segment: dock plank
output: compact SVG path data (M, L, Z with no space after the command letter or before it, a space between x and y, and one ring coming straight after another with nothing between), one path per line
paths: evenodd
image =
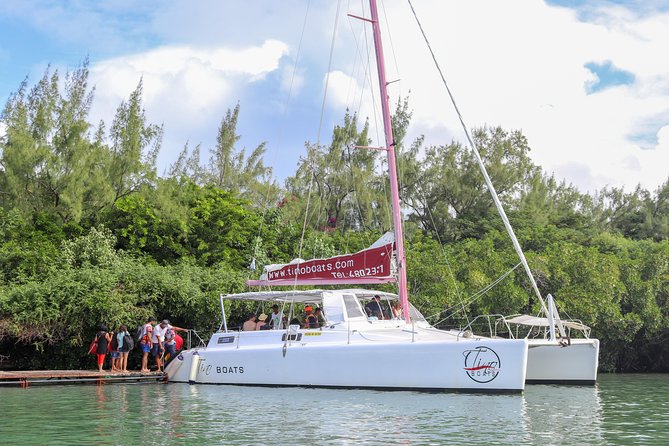
M33 370L29 371L0 371L0 385L18 385L22 387L27 387L31 385L66 384L97 384L139 382L167 382L167 376L162 372L156 372L142 373L138 371L132 371L125 373L114 373L107 371L100 372L96 370Z

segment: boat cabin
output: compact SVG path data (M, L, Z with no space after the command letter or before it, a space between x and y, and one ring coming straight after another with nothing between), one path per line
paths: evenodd
M305 307L310 306L321 309L325 322L321 328L334 329L343 326L347 329L354 328L363 328L367 329L371 326L390 326L395 327L406 323L403 319L397 316L397 310L393 313L393 307L397 308L398 296L394 294L375 290L353 289L341 290L301 290L254 292L226 295L221 295L221 307L223 320L219 331L229 332L228 327L224 307L224 300L253 301L258 302L258 314L263 313L269 314L273 305L278 304L282 322L279 328L284 329L298 324L293 323L302 316ZM426 323L424 317L411 305L410 314L412 321ZM292 329L309 329L303 326L304 321L300 320L299 326Z

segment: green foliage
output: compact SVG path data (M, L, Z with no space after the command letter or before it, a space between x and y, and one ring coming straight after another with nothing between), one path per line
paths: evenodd
M243 291L252 258L260 271L265 264L351 253L367 247L391 227L386 159L378 151L356 148L370 144L368 124L349 112L333 130L331 142L308 145L284 191L271 178L271 169L264 164L265 142L249 152L238 146L239 104L224 115L217 133L217 144L205 166L200 161L200 146L185 147L164 178L157 177L155 164L163 129L147 121L142 104L143 82L119 106L108 131L103 121L94 126L87 121L94 93L88 85L88 61L81 66L63 77L49 68L33 87L25 80L9 98L0 116L5 133L0 139L0 350L17 367L90 367L84 351L98 324L136 326L149 315L169 318L175 325L210 332L220 324L219 294ZM544 172L529 159L530 146L521 132L487 126L472 133L543 294L553 294L563 316L581 319L602 342L600 365L606 371L668 371L669 364L669 180L655 191L608 188L590 196ZM522 269L510 270L519 263L470 150L457 142L423 149L423 137L404 142L411 115L407 99L399 101L392 120L403 209L407 215L405 232L411 302L441 326L457 326L460 319L486 313L539 313L540 309ZM226 308L232 326L241 322L253 306L237 303Z

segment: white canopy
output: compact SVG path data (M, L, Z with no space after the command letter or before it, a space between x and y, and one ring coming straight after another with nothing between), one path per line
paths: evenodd
M548 318L532 316L528 315L520 315L505 319L507 323L512 324L528 326L546 327L550 327L550 322L549 324ZM591 328L579 322L566 320L562 320L563 326L573 329L583 331L589 331Z
M361 289L351 289L323 290L317 289L315 290L299 290L277 291L249 292L236 294L222 295L221 297L225 299L237 300L283 302L310 303L322 302L324 293L353 294L359 298L370 299L376 295L380 296L383 300L396 300L398 295L375 290Z

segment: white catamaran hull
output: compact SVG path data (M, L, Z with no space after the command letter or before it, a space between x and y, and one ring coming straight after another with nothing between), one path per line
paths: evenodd
M527 383L552 383L575 384L594 384L597 376L599 349L599 339L572 339L570 345L564 346L557 341L552 341L545 339L529 339L527 378Z
M284 343L286 331L273 331L218 333L213 336L207 348L184 351L167 366L169 381L214 384L292 386L393 389L483 391L519 392L524 390L528 340L452 339L433 333L426 334L432 338L414 342L410 336L400 340L371 332L366 340L361 333L352 334L349 340L346 333L336 332L299 330L300 340Z

